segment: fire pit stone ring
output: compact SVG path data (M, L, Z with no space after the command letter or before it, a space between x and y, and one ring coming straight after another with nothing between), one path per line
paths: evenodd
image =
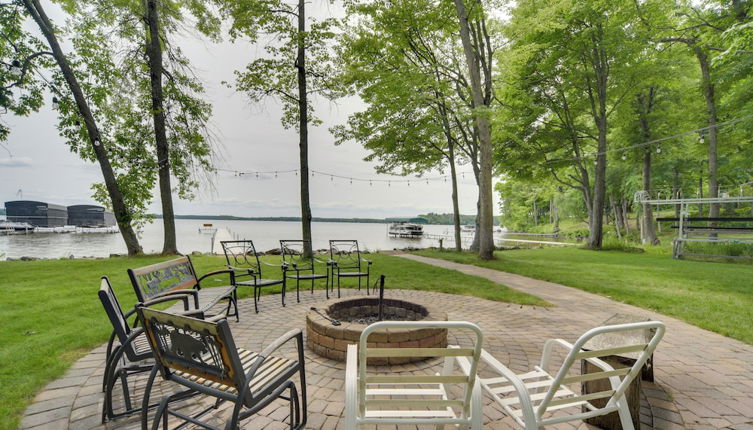
M319 304L307 312L306 319L307 347L318 355L338 361L345 361L347 344L358 344L362 332L368 325L377 320L379 299L374 297L358 297L354 298L336 299ZM376 347L431 348L443 348L447 346L447 329L419 328L417 329L392 329L374 332L369 336L369 343ZM384 320L415 321L447 321L447 314L435 307L396 299L384 299L383 304ZM385 365L402 364L424 360L424 357L393 357L385 358L369 358L368 365ZM337 326L318 312L325 313L329 318L341 321L341 325Z

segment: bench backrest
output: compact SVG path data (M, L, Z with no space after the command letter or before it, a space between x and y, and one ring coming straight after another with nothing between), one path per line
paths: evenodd
M178 371L234 388L240 393L245 376L229 326L226 319L214 322L173 314L144 307L139 307L139 313L156 361L163 376L167 379L175 378L174 373ZM186 375L180 375L179 378L188 379Z
M361 267L360 249L357 240L330 240L330 259L337 263L337 267L341 269L356 269L360 271Z
M281 255L283 263L293 266L295 269L303 271L314 269L314 261L313 257L304 257L304 250L305 244L309 241L299 240L280 240L281 251Z
M358 347L358 402L359 416L364 418L370 415L368 411L383 411L373 413L403 419L405 423L414 423L421 418L432 419L431 411L443 413L449 408L456 407L463 411L462 417L470 417L472 392L476 380L477 368L482 349L483 335L479 327L473 323L461 321L413 321L407 322L387 321L370 324L361 334ZM420 329L464 329L472 343L469 347L424 348L369 347L368 336L378 330L392 330L401 328ZM471 363L467 372L450 373L451 365L445 365L443 374L399 375L367 375L367 358L385 358L386 357L441 357L446 360L452 360L456 357L465 357ZM421 386L428 384L442 384L446 387L453 385L462 388L462 397L458 399L422 399ZM386 400L382 398L382 394L399 396L399 398Z
M613 407L623 396L634 378L638 375L664 335L665 327L663 323L656 321L611 325L594 328L582 335L576 342L573 348L565 358L548 392L536 409L536 414L540 419L548 410L560 409L567 406L597 399L608 399L603 408ZM611 370L604 370L594 373L579 374L578 370L572 368L579 365L583 359L598 367L605 364L600 358L615 355L626 355L636 358L633 366ZM554 399L561 386L599 380L608 380L612 388L601 392ZM624 345L601 347L597 349L584 349L589 343L597 346L599 342L591 342L596 336L613 335L622 332L632 332L638 335L627 336L628 341ZM547 342L542 355L542 364L549 362L552 346ZM647 332L649 336L643 336Z
M194 269L189 257L185 256L171 260L135 269L128 269L128 273L139 302L144 302L148 300L176 290L194 288L198 284Z

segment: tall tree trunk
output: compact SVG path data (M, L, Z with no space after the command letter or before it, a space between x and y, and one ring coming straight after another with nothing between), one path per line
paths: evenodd
M125 242L129 255L137 255L143 252L136 235L131 224L132 219L131 214L125 204L124 199L108 157L107 151L101 141L97 125L80 85L68 61L59 44L53 27L44 10L37 0L23 0L24 6L37 24L48 43L56 61L76 103L79 113L83 119L89 140L92 144L95 155L99 164L121 235Z
M534 199L533 204L533 216L534 226L538 226L538 210L537 203L536 199Z
M167 138L162 79L163 71L162 46L160 35L159 0L147 0L147 22L148 28L147 53L150 72L151 87L152 109L158 165L158 172L164 231L164 242L162 254L167 255L177 254L174 211L172 201L172 192L170 180L169 144Z
M674 199L680 199L680 180L679 169L676 165L673 169L673 184L672 195ZM680 206L675 204L675 218L680 218Z
M603 46L603 35L601 26L597 26L597 33L591 37L593 45L592 51L591 66L594 73L596 95L594 99L593 90L588 90L592 108L592 115L598 131L598 140L594 182L593 201L588 244L590 248L601 248L603 237L603 213L605 204L607 157L607 139L608 127L607 104L608 81L609 69Z
M448 147L450 170L451 174L452 190L453 216L454 230L455 246L455 250L459 252L462 251L461 230L458 193L457 175L455 163L455 152L454 143L450 140L448 143Z
M474 104L473 115L479 132L480 150L480 183L479 192L480 196L479 219L479 258L486 260L493 259L494 244L493 239L493 201L492 178L492 157L491 126L485 115L479 110L486 106L483 94L480 73L478 68L479 54L472 44L467 13L463 0L455 0L455 4L459 22L461 38L468 67ZM477 3L475 7L481 8L481 4Z
M606 178L607 157L606 152L607 126L606 116L604 111L604 115L598 121L598 141L596 163L594 179L594 189L591 215L590 219L588 247L597 249L601 248L603 237L603 212L605 204Z
M609 203L611 207L613 214L614 219L614 223L613 223L617 237L621 240L622 236L621 231L622 224L621 219L621 214L618 213L616 204L611 193L609 196Z
M698 181L698 198L703 198L704 196L703 183L703 160L702 160L700 165L700 169ZM698 205L698 215L699 217L703 217L703 206L700 202Z
M651 204L642 204L643 213L642 222L643 222L642 235L641 239L643 244L648 244L657 245L659 242L654 227L654 219ZM643 165L642 185L644 190L650 193L651 187L651 150L647 149L644 154Z
M305 242L304 256L309 257L313 255L311 240L311 222L312 216L311 212L309 192L308 147L308 113L306 71L305 54L305 4L304 0L299 0L298 5L298 42L296 63L298 84L299 122L299 154L301 174L300 179L301 219L302 237Z
M649 141L651 138L651 132L649 120L649 115L653 109L656 90L655 87L650 87L647 94L641 93L637 97L639 112L639 120L641 127L641 134L643 141ZM657 245L658 241L654 227L654 221L651 204L642 204L643 212L641 234L641 242L644 244L649 244ZM642 189L650 194L651 192L651 148L647 147L644 152L642 171Z
M717 154L717 111L715 97L715 88L710 73L710 65L708 57L700 46L694 45L694 50L699 63L702 75L702 89L707 109L708 135L708 197L713 198L718 197ZM719 204L711 204L709 208L709 217L719 217Z
M552 197L551 207L551 211L553 215L553 233L558 235L559 231L559 212L557 204L557 200L556 197Z
M621 208L623 216L626 234L630 234L630 221L629 219L630 205L627 199L626 200L624 196L621 199Z

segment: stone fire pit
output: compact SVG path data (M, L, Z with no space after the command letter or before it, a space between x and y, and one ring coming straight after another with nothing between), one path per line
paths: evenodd
M306 317L307 323L307 345L310 350L322 356L339 361L345 361L347 344L357 344L364 329L370 324L377 321L378 309L378 298L361 297L357 298L337 299L318 304L315 308L329 317L340 321L342 325L336 326L313 310L309 310ZM420 329L392 329L374 332L369 337L369 342L376 347L429 347L447 347L447 329L420 328ZM385 321L447 321L447 314L434 307L395 299L384 299L383 313ZM388 358L369 358L368 364L381 365L406 363L424 360L424 357L390 357Z

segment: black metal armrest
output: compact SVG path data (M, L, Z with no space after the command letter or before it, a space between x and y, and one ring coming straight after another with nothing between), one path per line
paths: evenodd
M206 278L212 276L214 276L222 274L227 274L231 277L231 281L234 274L234 270L232 269L223 269L207 273L203 275L197 279L197 284L200 285L201 281Z
M259 260L260 263L269 266L276 267L279 265L275 264L266 262L264 260L260 259Z
M246 379L249 380L254 375L258 368L272 353L291 340L296 339L298 340L297 347L300 348L303 342L302 331L299 329L292 329L281 336L265 348L259 355L255 364L251 367L246 375ZM303 351L299 349L299 360L302 358Z
M363 257L359 258L363 261L368 263L368 265L371 265L372 263L372 261L364 258Z
M329 262L326 262L313 257L312 256L312 260L315 262L322 264L329 264Z
M238 271L242 273L239 274L242 276L251 275L251 276L255 275L255 271L254 270L250 268L246 268L236 267L229 265L227 265L228 269L229 270L233 271L235 275L239 275Z

